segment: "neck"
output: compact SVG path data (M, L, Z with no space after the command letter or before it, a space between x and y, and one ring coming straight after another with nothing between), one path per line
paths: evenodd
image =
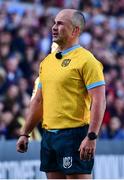
M63 51L79 43L77 39L76 41L75 41L71 43L70 42L68 43L64 43L59 45L58 49L59 51Z

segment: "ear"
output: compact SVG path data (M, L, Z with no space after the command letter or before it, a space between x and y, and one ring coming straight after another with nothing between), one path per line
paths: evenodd
M80 34L80 28L77 26L76 25L73 29L72 34L72 36L76 36Z

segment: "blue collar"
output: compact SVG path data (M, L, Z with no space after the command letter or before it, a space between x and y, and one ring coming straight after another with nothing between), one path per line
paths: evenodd
M63 51L62 50L62 55L64 55L71 51L76 49L80 47L82 47L78 44L76 45L75 45Z

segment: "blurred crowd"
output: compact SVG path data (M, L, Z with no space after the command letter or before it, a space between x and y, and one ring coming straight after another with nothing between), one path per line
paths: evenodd
M80 37L80 44L91 51L96 57L99 60L104 64L104 72L106 83L106 88L107 106L100 134L100 139L124 139L124 0L69 0L34 0L30 1L12 0L10 1L0 1L0 139L14 139L18 138L22 126L27 116L30 99L35 80L38 75L39 64L50 51L52 37L51 36L51 28L55 16L62 8L73 8L81 10L84 14L86 20L86 24L84 31ZM39 124L32 135L32 139L37 139L38 141L41 137L41 130Z

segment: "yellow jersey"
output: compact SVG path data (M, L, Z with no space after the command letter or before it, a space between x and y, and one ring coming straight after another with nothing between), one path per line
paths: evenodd
M42 127L49 130L55 129L59 129L79 127L90 123L90 115L91 99L88 93L88 90L105 84L103 73L103 67L101 63L87 50L83 48L78 45L73 46L73 47L66 50L62 52L62 58L57 60L56 55L56 51L50 54L41 62L39 72L39 88L43 87L42 88L43 100L43 120Z

